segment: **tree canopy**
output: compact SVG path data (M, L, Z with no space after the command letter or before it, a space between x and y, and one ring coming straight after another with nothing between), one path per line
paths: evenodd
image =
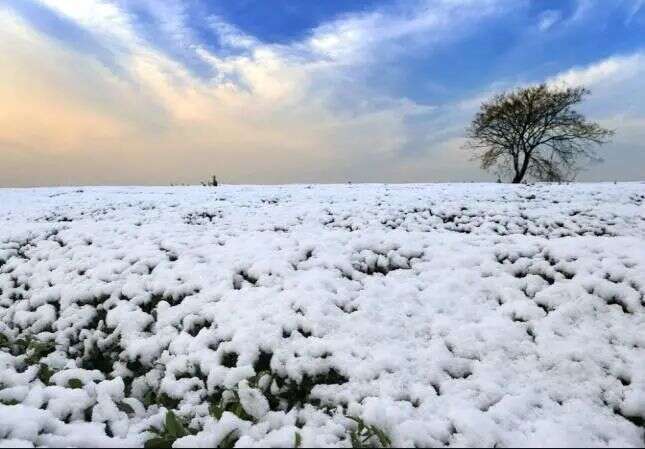
M593 147L606 143L614 132L586 120L584 116L572 108L591 92L583 87L558 88L542 84L499 94L483 104L467 132L468 146L485 170L496 169L502 176L509 176L515 184L523 181L527 175L542 181L563 181L573 179L582 166L581 162L599 160Z

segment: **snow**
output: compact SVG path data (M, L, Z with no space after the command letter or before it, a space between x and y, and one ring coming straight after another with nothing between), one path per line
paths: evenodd
M293 446L298 433L304 446L347 447L355 416L387 433L395 446L645 446L645 183L510 186L493 184L165 187L79 188L0 190L0 446L141 446L162 424L169 408L186 422L192 434L175 441L175 447L215 447L233 432L239 447ZM228 397L235 391L248 420L226 410L219 420L209 414L209 405L218 393ZM289 405L277 380L312 386L304 403ZM51 342L51 349L35 355L38 342ZM145 401L150 390L166 401ZM271 371L254 385L259 370ZM17 351L21 339L32 345ZM267 396L282 397L272 404Z

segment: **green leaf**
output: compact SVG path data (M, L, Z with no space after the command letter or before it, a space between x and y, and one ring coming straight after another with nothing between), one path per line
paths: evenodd
M35 340L31 342L30 346L33 351L37 353L42 354L52 352L55 348L55 343L53 342L43 342Z
M134 409L128 404L124 402L118 402L116 405L119 410L129 415L134 414Z
M219 421L223 415L224 409L216 404L212 403L209 407L209 414L214 418Z
M51 378L55 372L45 364L40 364L39 372L38 373L38 377L45 385L49 385L50 383Z
M156 437L146 441L144 447L147 449L154 449L171 448L173 443L165 438L160 437Z
M353 432L350 433L350 438L352 446L352 448L361 448L362 446L361 440L360 440L358 432L353 431Z
M83 383L78 379L70 379L68 382L68 387L74 389L82 389L83 387Z
M145 394L143 398L143 402L146 407L150 407L156 403L156 396L153 390L148 390Z
M357 423L359 427L360 428L364 427L364 423L362 420L362 419L352 416L348 416L347 418Z
M27 347L25 351L29 353L29 354L25 361L29 364L33 364L37 363L44 357L45 357L55 350L55 342L43 342L36 340L32 340L30 339L25 341L27 345Z
M296 448L300 448L302 445L302 438L299 432L296 432L295 435L295 443L294 447Z
M234 448L235 444L239 438L237 438L237 430L233 430L225 436L223 440L219 443L218 448L225 449Z
M264 376L269 376L269 380L267 384L266 390L270 389L271 384L273 380L272 372L264 370L257 373L254 377L250 379L249 384L250 386L254 388L261 389L259 383L260 385L260 382Z
M172 409L177 408L178 404L179 406L180 401L173 398L172 398L165 393L162 393L157 396L157 403L162 406L166 407L168 409Z
M234 414L241 419L245 412L240 402L235 402L233 406L231 407L230 412Z
M247 413L240 402L234 402L231 408L227 404L227 410L234 414L239 418L244 421L250 421L255 422L254 418Z
M15 341L15 345L18 350L19 355L20 354L25 354L30 344L30 342L29 338L23 338Z
M350 432L350 437L351 443L354 448L370 447L369 443L375 436L382 448L390 448L392 443L390 437L383 431L374 425L366 425L362 419L356 417L348 416L347 418L357 423L357 429Z
M172 411L168 411L166 415L165 422L165 431L172 436L176 438L186 437L187 433L183 425L177 417Z
M391 447L392 442L388 435L383 432L382 430L375 426L371 426L371 429L372 433L376 434L377 437L380 443L383 448L387 448Z

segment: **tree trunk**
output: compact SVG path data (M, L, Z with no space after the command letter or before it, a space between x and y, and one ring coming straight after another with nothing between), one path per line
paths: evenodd
M525 174L525 172L524 168L520 169L518 165L516 165L514 179L513 177L512 183L514 184L520 184Z
M530 153L526 152L524 152L524 159L522 165L522 166L518 171L518 169L516 164L515 176L512 181L513 184L517 184L521 183L528 169L529 164L530 160Z

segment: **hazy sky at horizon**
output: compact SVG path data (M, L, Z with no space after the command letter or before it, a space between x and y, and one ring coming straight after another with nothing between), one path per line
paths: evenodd
M216 173L221 181L230 183L353 182L417 182L493 180L494 176L481 171L462 148L464 130L483 99L501 90L542 81L588 86L594 94L581 108L589 117L617 131L615 140L600 151L605 160L580 176L579 180L642 180L645 167L645 0L371 0L308 2L292 0L244 0L234 1L180 0L3 0L0 4L0 186L81 185L195 183Z

